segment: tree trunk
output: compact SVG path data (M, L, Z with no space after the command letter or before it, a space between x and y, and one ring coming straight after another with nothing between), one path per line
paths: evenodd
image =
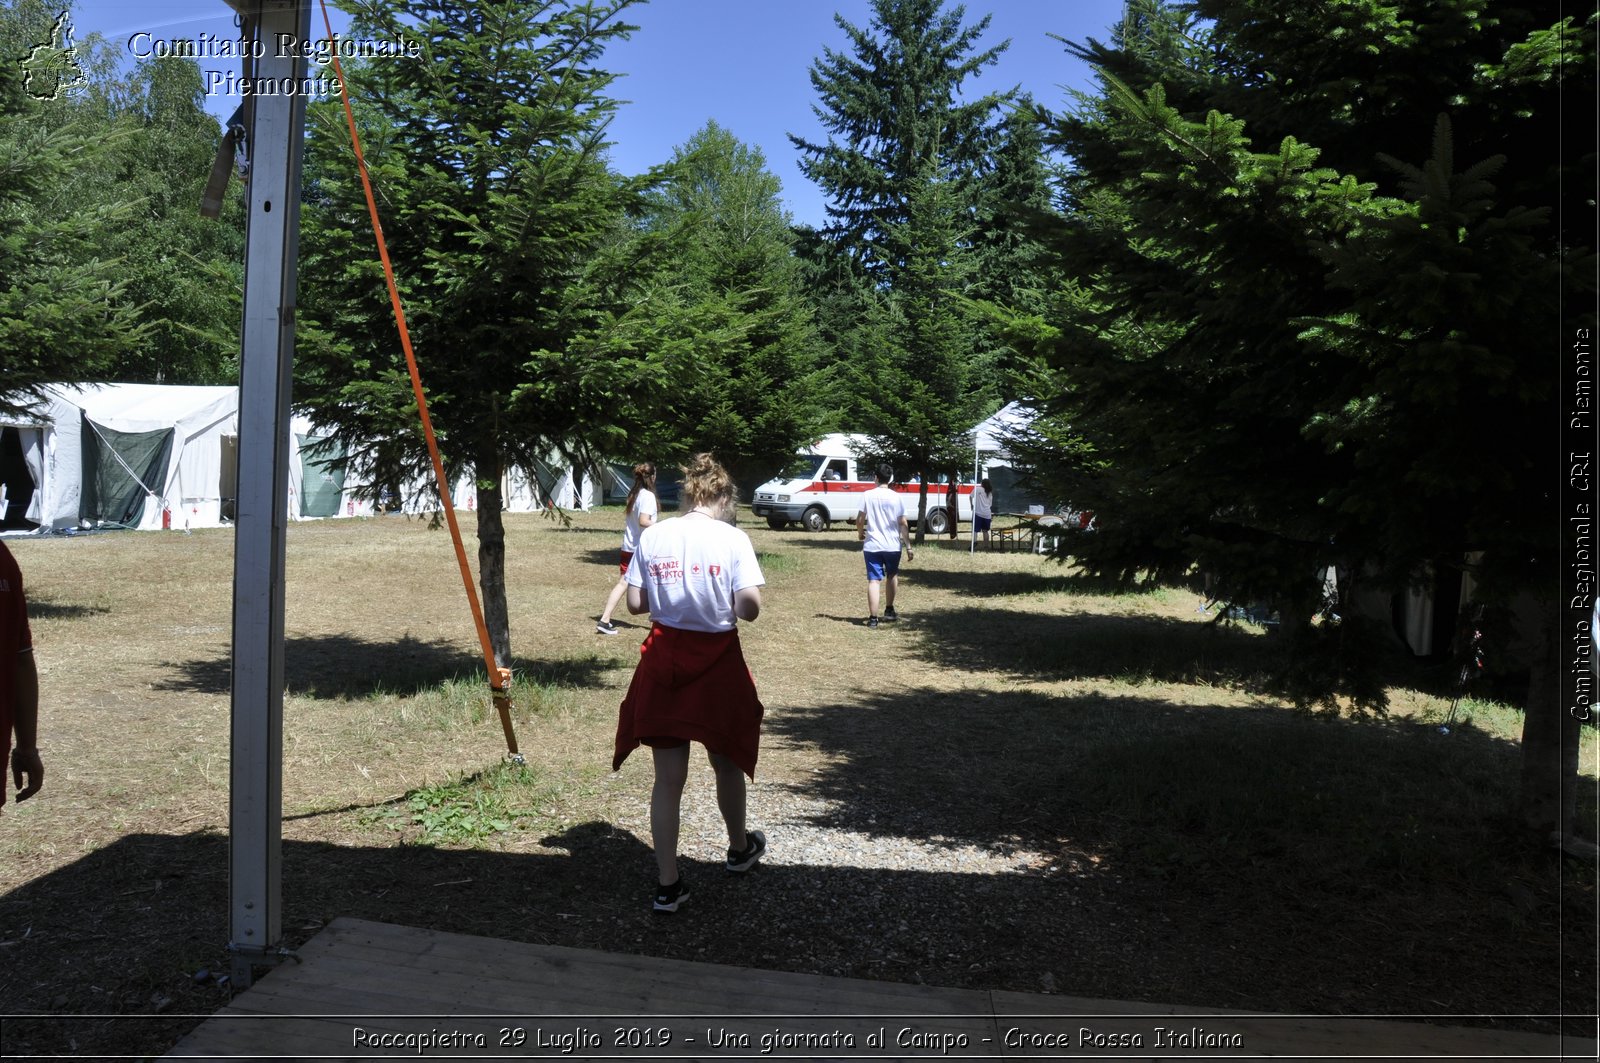
M952 540L959 538L959 477L958 470L952 468L948 474L947 504L950 517L948 528L948 537Z
M1563 842L1573 832L1578 778L1580 720L1564 710L1561 697L1560 644L1555 627L1559 610L1556 602L1534 593L1523 593L1513 602L1513 617L1520 653L1531 666L1522 743L1521 811L1524 824L1539 841Z
M928 477L927 470L919 470L919 491L918 518L914 538L915 543L920 546L924 541L926 525L928 490Z
M477 523L479 580L484 616L497 667L510 667L511 649L505 575L505 540L503 524L503 506L499 457L492 452L479 454L475 468L477 479Z

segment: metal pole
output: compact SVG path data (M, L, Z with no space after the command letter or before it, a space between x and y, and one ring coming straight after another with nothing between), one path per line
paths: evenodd
M969 550L969 555L975 554L976 532L976 493L978 489L979 473L979 448L980 444L979 433L974 432L974 453L973 502L972 508L973 512L973 519L970 533Z
M230 794L230 944L235 988L246 988L252 981L251 965L274 961L281 939L281 821L284 582L291 381L293 359L300 180L305 112L305 95L281 91L287 85L301 86L307 66L298 49L280 56L279 33L309 39L310 0L252 0L234 4L248 16L262 47L253 69L257 85L279 88L255 95L248 142L250 158L241 351L238 493L235 544Z

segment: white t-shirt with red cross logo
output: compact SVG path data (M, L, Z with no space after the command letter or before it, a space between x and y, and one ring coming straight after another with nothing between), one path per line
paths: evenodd
M645 590L652 620L670 627L701 632L724 632L736 627L733 600L735 591L765 585L749 536L741 530L703 514L693 513L656 523L643 530L625 578L629 585Z

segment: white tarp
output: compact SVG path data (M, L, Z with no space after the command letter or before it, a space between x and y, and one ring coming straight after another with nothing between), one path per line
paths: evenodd
M1009 441L1026 435L1036 416L1033 410L1017 402L1011 402L973 428L975 453L991 454L990 461L1010 465Z
M232 521L232 503L237 494L238 390L235 386L209 387L133 384L47 385L47 400L25 414L0 416L0 427L17 429L24 464L35 488L25 516L43 531L61 531L85 526L85 476L84 432L95 432L97 448L141 486L133 505L110 523L140 529L217 527ZM290 520L371 516L376 511L372 470L360 453L351 454L343 473L330 462L340 451L308 417L294 414L289 435L288 515ZM610 469L591 472L569 467L554 455L535 470L509 469L502 479L502 496L506 512L542 510L547 500L564 509L586 510L600 501ZM171 431L170 453L160 469L136 468L110 453L117 434ZM400 498L387 503L406 512L430 512L441 508L432 476L402 485ZM452 502L459 511L477 509L476 478L462 474L452 486Z
M237 413L236 389L227 387L176 387L152 385L115 384L111 385L53 385L46 387L47 399L30 414L6 419L8 424L29 429L23 442L28 469L35 479L34 499L27 516L45 530L62 530L80 525L84 487L83 448L86 431L104 437L114 433L172 432L168 457L159 470L138 470L145 502L129 515L128 527L161 528L165 511L172 526L213 526L220 523L222 436L230 430Z

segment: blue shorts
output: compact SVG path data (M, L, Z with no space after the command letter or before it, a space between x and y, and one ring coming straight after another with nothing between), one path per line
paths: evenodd
M897 575L900 558L900 551L864 551L868 582L882 581L887 577L892 577Z
M983 516L974 516L973 521L974 531L981 532L990 530L992 523L992 518Z

